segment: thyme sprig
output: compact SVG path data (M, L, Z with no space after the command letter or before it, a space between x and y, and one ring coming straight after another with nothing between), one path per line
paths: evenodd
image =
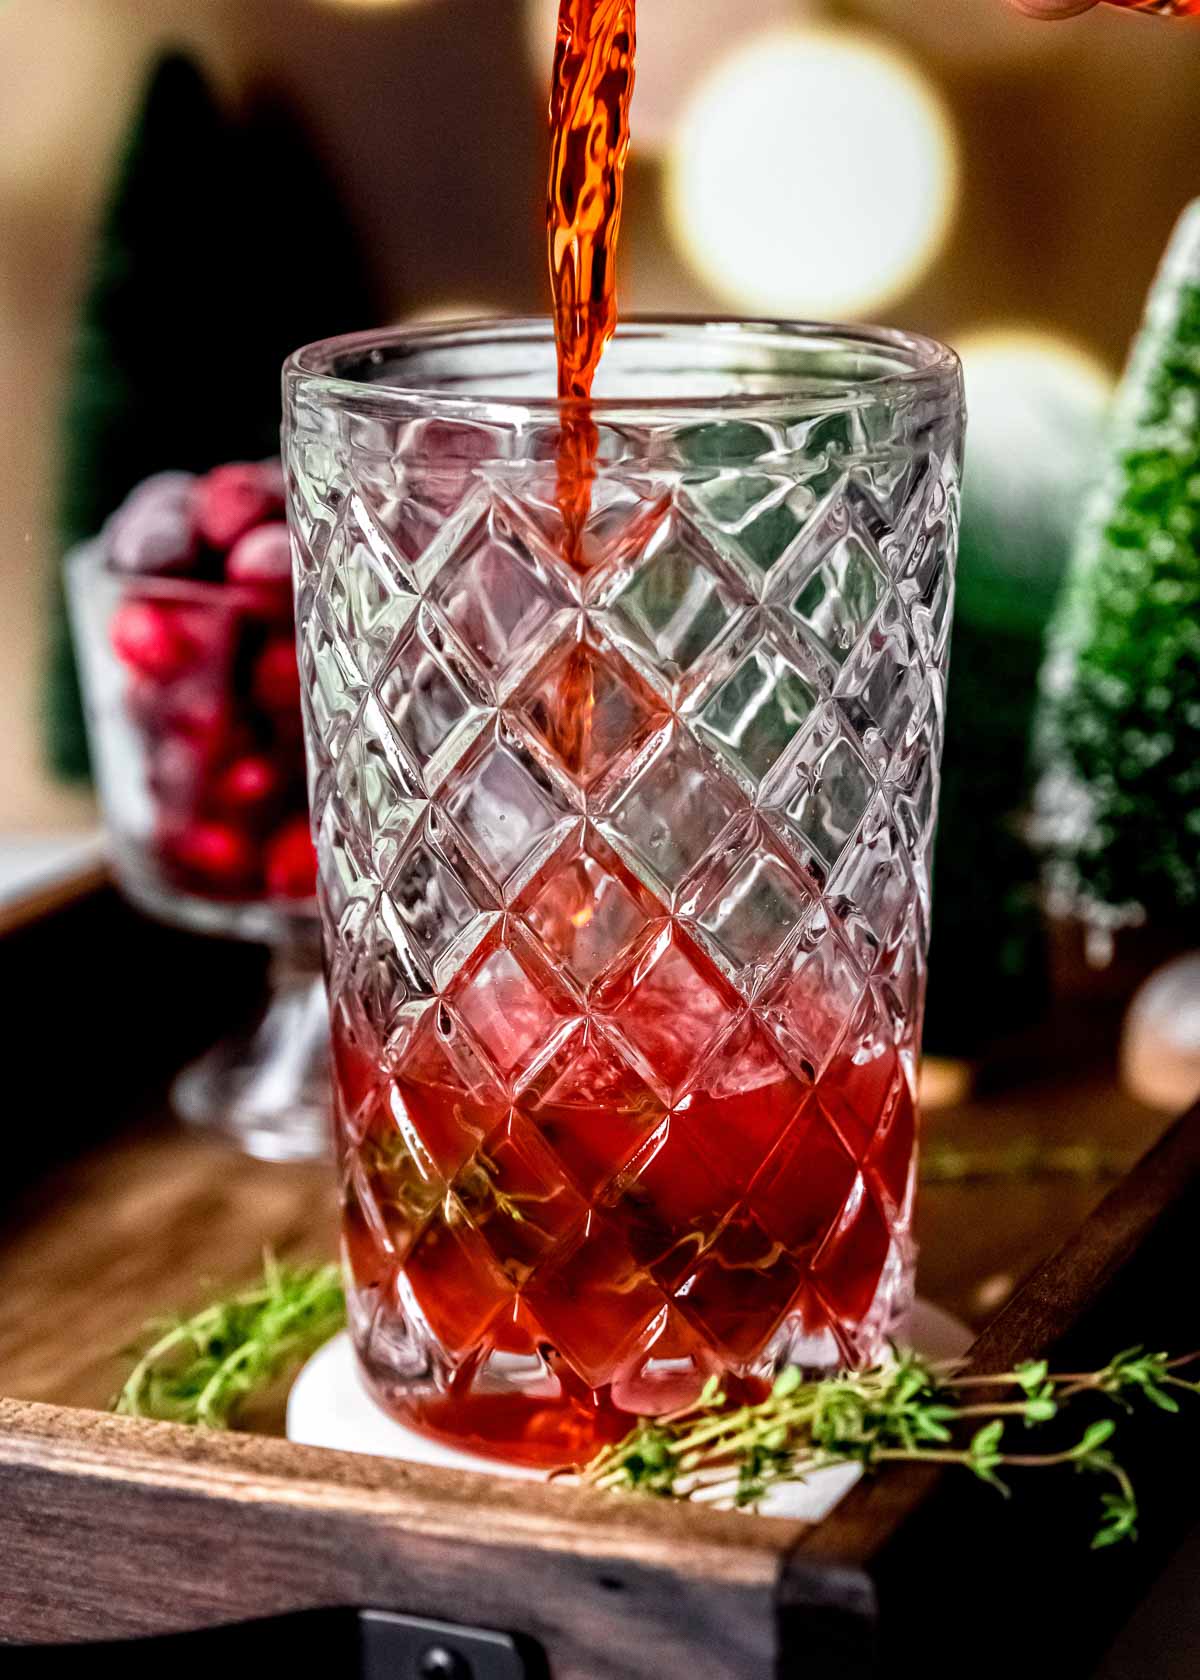
M1007 1373L977 1375L897 1349L891 1363L869 1370L808 1381L796 1367L783 1370L765 1400L731 1408L717 1378L712 1378L694 1404L663 1417L641 1420L620 1443L604 1448L579 1474L584 1483L600 1488L755 1508L775 1485L798 1482L833 1465L855 1465L872 1472L897 1461L959 1467L1007 1495L1006 1472L1060 1467L1105 1478L1093 1547L1105 1547L1136 1536L1138 1505L1132 1482L1110 1447L1119 1423L1111 1416L1094 1418L1068 1446L1020 1451L1013 1430L1038 1431L1084 1398L1129 1412L1141 1402L1177 1414L1183 1395L1200 1395L1200 1382L1182 1373L1200 1365L1200 1352L1174 1358L1138 1346L1124 1350L1097 1371L1051 1374L1045 1360L1025 1361ZM347 1306L337 1265L287 1265L266 1254L261 1282L213 1302L189 1317L157 1323L113 1405L116 1412L218 1429L230 1427L243 1407L327 1342L344 1325Z
M345 1300L339 1268L335 1265L287 1265L266 1254L261 1282L213 1303L189 1317L157 1322L147 1327L152 1336L113 1403L115 1412L218 1429L229 1427L241 1407L322 1346L345 1323Z
M1050 1144L1035 1137L1018 1138L996 1147L970 1147L933 1136L922 1144L920 1166L923 1185L952 1185L1003 1180L1073 1179L1090 1183L1118 1179L1128 1172L1137 1160L1136 1152L1108 1148L1093 1142Z
M713 1378L693 1405L662 1418L641 1420L623 1441L602 1450L581 1472L583 1481L595 1487L755 1508L773 1486L803 1481L816 1472L839 1465L856 1465L869 1472L896 1461L961 1467L1006 1495L1010 1491L1001 1471L1063 1467L1104 1477L1111 1484L1101 1497L1101 1520L1092 1544L1101 1548L1135 1536L1138 1510L1135 1488L1109 1446L1118 1426L1112 1416L1092 1420L1073 1443L1063 1448L1015 1451L1011 1429L1036 1430L1056 1420L1071 1403L1089 1395L1128 1408L1139 1399L1177 1413L1181 1393L1200 1394L1200 1385L1178 1373L1200 1361L1200 1353L1176 1359L1138 1347L1123 1351L1099 1371L1051 1375L1045 1361L1027 1361L1000 1375L972 1376L953 1365L930 1363L911 1351L897 1351L893 1362L868 1371L808 1381L796 1367L782 1371L766 1400L730 1409L717 1378Z

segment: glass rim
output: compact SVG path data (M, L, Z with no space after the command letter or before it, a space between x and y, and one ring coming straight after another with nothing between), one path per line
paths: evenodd
M635 415L733 414L769 410L832 399L845 406L861 406L920 390L955 389L961 378L959 357L951 347L929 336L894 327L715 315L633 314L620 321L615 336L618 343L696 338L808 348L815 354L840 348L888 354L895 363L872 374L797 376L793 385L782 378L778 390L712 393L604 396L591 400L480 391L463 392L431 383L362 380L336 371L338 360L350 354L382 358L389 352L446 350L524 342L552 345L554 330L551 316L495 316L367 330L315 340L291 353L283 365L287 383L314 382L329 396L351 401L434 408L444 413L514 413L532 419L556 420L571 409L585 409L593 420Z

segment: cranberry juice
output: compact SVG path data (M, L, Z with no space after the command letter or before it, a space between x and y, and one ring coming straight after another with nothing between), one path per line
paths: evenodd
M343 1013L334 1025L340 1130L346 1152L345 1250L355 1283L365 1296L415 1310L449 1360L445 1388L387 1402L410 1423L466 1446L537 1466L575 1463L629 1428L630 1417L686 1404L714 1371L734 1397L759 1393L770 1370L761 1363L782 1325L793 1356L804 1336L833 1345L835 1360L858 1363L854 1329L867 1317L910 1192L915 1120L905 1056L893 1045L837 1052L814 1081L780 1050L792 1029L813 1036L795 1012L822 1008L797 985L779 993L770 1030L738 1004L721 973L666 915L646 914L641 886L606 858L600 892L582 868L560 877L531 914L551 950L570 942L586 966L591 916L638 918L625 954L597 982L587 1014L572 1017L511 948L487 941L444 1004L429 1011L386 1077ZM509 1356L517 1381L507 1386L495 1356Z

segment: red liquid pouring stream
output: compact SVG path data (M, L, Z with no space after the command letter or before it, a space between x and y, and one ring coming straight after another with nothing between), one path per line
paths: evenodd
M634 82L635 0L561 0L550 107L551 155L547 208L548 243L558 358L559 396L573 406L565 412L560 461L560 499L567 527L568 557L580 564L582 531L588 512L597 435L587 407L600 360L617 324L615 262L621 222L625 166L630 142L629 114Z
M398 1269L441 1345L460 1360L445 1395L379 1396L406 1421L463 1447L534 1465L578 1463L629 1428L631 1407L655 1411L695 1396L626 1377L618 1405L614 1389L661 1288L684 1285L689 1317L673 1311L654 1345L654 1359L698 1372L752 1364L785 1311L859 1321L868 1311L889 1240L880 1222L843 1233L817 1302L802 1281L833 1209L849 1194L845 1160L810 1126L814 1092L780 1064L762 1029L743 1020L677 1114L632 1194L591 1215L584 1244L536 1265L538 1246L573 1228L583 1201L616 1176L666 1115L592 1027L550 1090L542 1075L514 1101L475 1089L433 1027L407 1051L388 1094L379 1098L376 1061L339 1022L333 1031L338 1095L351 1163L345 1220L348 1257L358 1286L391 1294ZM561 0L552 94L548 228L562 415L557 485L567 562L583 571L599 439L589 403L597 367L616 326L615 265L634 76L635 0ZM673 927L667 958L646 977L643 956L595 998L599 1014L613 1007L653 1051L665 1080L678 1077L680 1024L721 997L731 1020L740 1002L712 960L681 930ZM867 1142L881 1113L890 1115L875 1171L894 1205L902 1203L912 1154L914 1117L896 1048L865 1068L841 1053L819 1082L822 1110ZM612 853L599 875L584 862L563 866L537 901L537 931L550 953L577 964L591 927L621 902L637 907L648 929L638 948L661 950L671 918ZM483 1239L433 1218L416 1234L396 1150L396 1100L460 1200L472 1159L486 1159L493 1189L529 1211L514 1225L485 1200L475 1211ZM538 721L566 768L583 777L606 723L592 659L581 649L559 667ZM552 1008L526 995L494 998L478 1030L502 1067L549 1024L534 1018ZM491 1354L544 1358L558 1393L480 1392L475 1381ZM731 1399L763 1392L759 1380L724 1376ZM378 1224L391 1208L398 1216L386 1237Z
M616 252L621 223L625 166L630 146L630 108L634 86L636 39L635 0L561 0L550 102L551 155L547 199L548 253L558 360L558 393L564 404L558 466L558 501L563 520L565 557L576 569L585 570L584 535L591 506L598 436L589 404L598 365L617 325ZM569 768L578 772L588 759L596 704L590 663L581 656L568 662L560 677L558 700L549 721L549 739Z

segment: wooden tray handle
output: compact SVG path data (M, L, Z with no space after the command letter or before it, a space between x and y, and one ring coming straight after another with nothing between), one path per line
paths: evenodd
M533 1641L496 1631L461 1626L384 1611L334 1608L308 1611L162 1636L57 1645L4 1645L3 1668L6 1677L55 1675L63 1680L95 1675L97 1662L111 1661L124 1680L160 1680L163 1673L192 1674L271 1672L329 1672L344 1680L543 1680L547 1672L543 1654Z

